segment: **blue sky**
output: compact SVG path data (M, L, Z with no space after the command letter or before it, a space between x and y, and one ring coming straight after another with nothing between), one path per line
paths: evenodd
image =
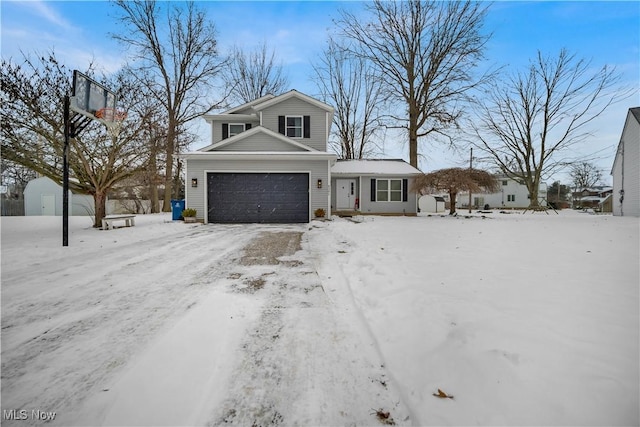
M597 162L607 180L628 108L640 105L640 2L605 2L499 1L491 4L485 27L493 36L487 47L487 64L504 65L509 72L525 67L538 50L553 56L562 48L567 48L579 57L591 60L594 70L606 64L616 67L624 82L636 91L631 97L610 108L593 126L593 137L588 140L583 148L587 153L602 150L602 156ZM3 58L20 58L20 52L46 52L54 48L57 56L70 68L85 69L92 59L105 72L116 70L125 60L125 52L108 34L118 31L117 8L112 3L101 1L4 1L0 2L1 14L1 49ZM361 2L313 1L248 2L204 1L198 5L207 10L218 30L220 48L223 52L235 43L250 48L263 41L275 49L290 78L291 87L311 95L315 93L315 85L311 80L311 62L318 57L341 7L358 12L364 7ZM424 168L429 170L461 164L468 161L468 156L449 153L444 147L437 146L428 151ZM408 158L408 148L389 141L384 156ZM204 139L195 149L207 144Z

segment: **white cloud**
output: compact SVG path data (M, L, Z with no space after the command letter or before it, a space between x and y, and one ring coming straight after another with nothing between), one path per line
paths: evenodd
M65 30L74 30L77 28L74 26L57 12L54 8L50 7L50 3L43 1L38 0L36 1L31 1L23 3L28 9L46 20L51 23Z

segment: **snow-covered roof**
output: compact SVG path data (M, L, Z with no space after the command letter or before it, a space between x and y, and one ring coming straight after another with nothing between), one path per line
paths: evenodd
M373 175L411 175L420 174L420 171L401 159L369 159L365 160L339 160L331 167L331 174Z

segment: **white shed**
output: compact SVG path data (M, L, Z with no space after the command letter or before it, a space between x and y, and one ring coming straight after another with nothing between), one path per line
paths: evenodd
M420 197L418 202L419 206L420 212L433 213L445 212L445 201L444 197L436 195L425 195Z
M61 186L47 177L40 177L28 182L24 190L25 216L62 216L63 210L63 190ZM94 214L95 206L93 197L89 195L74 194L69 190L69 214L75 216L90 216Z

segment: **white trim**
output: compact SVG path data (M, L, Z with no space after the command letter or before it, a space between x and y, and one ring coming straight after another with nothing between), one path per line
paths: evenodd
M254 110L259 111L281 102L293 97L299 99L331 113L333 114L334 108L324 103L306 95L294 89L286 93L275 97L267 101L254 106Z
M231 174L235 173L254 174L272 174L270 173L279 174L307 174L308 180L308 221L311 222L312 218L311 188L311 177L312 171L308 170L267 170L269 171L261 170L249 170L241 169L227 170L207 169L203 171L205 187L204 188L204 208L205 212L204 219L204 224L208 224L208 181L207 177L208 173L227 173Z
M326 112L325 119L325 130L326 128L325 137L325 143L326 141L325 150L326 150L329 141L332 123L333 112Z
M266 94L266 95L244 104L238 106L224 112L226 114L232 114L236 111L255 106L256 105L269 100L275 98L275 95L271 94Z
M376 186L375 203L407 203L403 199L404 190L403 185L403 178L376 178ZM401 186L400 191L400 200L391 200L391 185L390 181L400 181ZM379 187L378 183L383 180L388 182L387 196L389 200L378 200L378 195ZM392 191L396 192L399 190L394 190Z
M325 152L285 152L277 151L273 152L237 151L214 151L212 152L195 152L180 154L179 157L185 159L212 160L260 160L268 158L270 160L334 160L338 157L334 154Z
M189 199L189 194L188 194L190 186L190 182L191 178L190 179L189 173L188 162L184 161L185 173L184 171L185 175L184 174L185 180L184 184L185 186L185 192L184 190L185 196L185 209L188 208L187 203ZM173 211L173 206L172 209Z
M230 123L232 122L228 123L228 137L227 139L240 134L241 133L246 131L246 123ZM232 135L231 132L231 126L242 126L242 131L239 132Z
M285 134L284 134L287 138L296 139L303 139L305 130L304 127L304 116L302 115L286 115L284 116L285 120L284 128ZM300 119L300 136L289 136L288 134L288 130L289 128L293 129L297 129L299 127L295 126L289 127L288 122L288 118L293 118Z
M242 120L248 122L254 121L258 118L256 114L219 114L217 115L204 115L203 117L207 123L226 121L235 121Z
M327 188L327 218L331 218L332 213L331 212L331 196L333 191L331 183L332 182L331 171L331 160L327 160L327 178L328 184L327 182L328 187Z

